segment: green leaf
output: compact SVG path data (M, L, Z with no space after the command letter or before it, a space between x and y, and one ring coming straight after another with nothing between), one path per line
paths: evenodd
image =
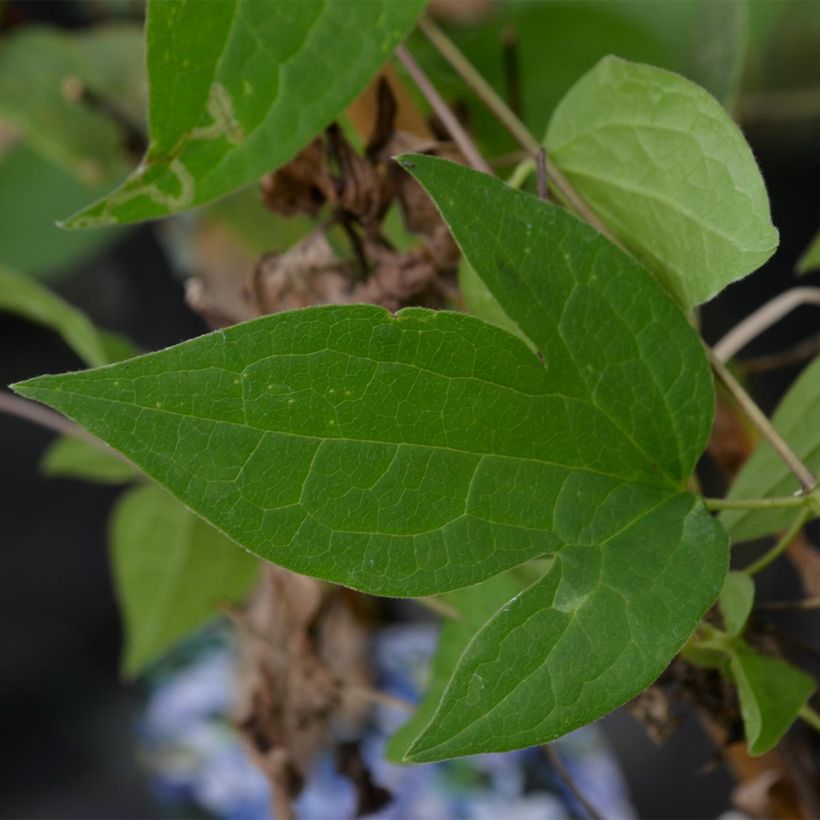
M3 215L0 225L0 262L10 268L43 278L51 278L104 248L121 235L119 230L91 232L69 232L59 229L55 224L56 220L87 202L89 198L101 195L106 188L86 186L71 174L40 155L26 145L18 145L0 157L0 211Z
M688 638L715 597L726 567L725 539L696 499L683 495L667 499L606 540L563 548L546 577L504 607L469 644L430 724L410 748L406 759L417 763L488 751L504 751L548 742L611 711L653 682Z
M690 4L695 6L692 23L691 49L680 72L708 91L730 111L733 107L741 83L749 34L750 20L750 10L748 2L738 1L718 3L707 1Z
M113 451L109 453L84 441L71 437L65 436L57 439L46 452L40 464L41 471L48 476L77 478L102 483L118 484L130 482L139 475L133 466L119 458Z
M806 250L800 258L796 266L797 273L801 275L820 270L820 232L818 232Z
M131 117L134 127L140 126L128 104L140 106L144 81L142 35L138 26L100 26L89 32L68 33L31 26L11 35L0 47L0 119L11 122L23 131L31 146L87 185L111 185L128 170L124 131L110 116L94 104L73 99L68 87L76 83Z
M753 606L755 594L755 586L750 576L746 572L732 571L727 574L718 604L723 620L726 633L733 637L739 636L743 631Z
M557 597L558 615L591 597L593 617L611 617L623 589L634 590L617 635L644 652L645 664L623 667L608 654L599 678L619 696L639 691L677 651L721 589L727 561L726 536L700 503L682 490L712 426L713 386L702 346L678 307L643 269L589 227L565 212L489 177L427 156L406 160L440 205L466 255L507 312L545 355L543 363L521 340L492 325L458 314L409 308L393 317L374 306L329 306L273 315L98 371L34 379L15 388L24 395L49 403L98 434L241 544L290 569L381 594L418 596L468 586L526 561L565 548L567 569L581 586ZM621 567L629 557L642 581L595 575L595 567ZM585 702L562 717L562 732L598 716ZM510 714L509 733L517 743L524 714ZM573 630L573 651L585 657L580 633ZM579 664L567 685L581 685L584 674ZM508 741L488 734L486 741L504 749Z
M110 367L31 380L14 388L61 410L120 451L194 509L247 548L290 569L380 594L409 596L432 594L472 584L556 548L577 526L572 500L585 486L602 503L626 481L635 495L631 511L654 505L660 466L619 430L616 424L584 395L571 396L520 340L476 319L458 314L410 309L393 316L375 306L328 306L268 316ZM618 526L617 509L612 519L604 512L601 524Z
M732 644L731 671L737 685L749 753L759 756L774 747L792 724L816 687L812 678L784 661L759 654L742 641L736 640Z
M525 588L535 578L527 565L496 576L476 585L448 593L446 599L457 611L460 617L445 620L439 636L437 650L431 665L428 683L423 700L412 716L392 737L387 748L387 758L395 762L402 761L410 745L426 726L435 712L445 688L453 673L464 650L475 635L498 609Z
M729 284L751 273L766 261L777 247L778 233L771 224L768 197L754 157L740 130L710 94L682 77L657 68L609 57L603 60L571 88L554 113L545 141L549 155L581 196L639 259L643 260L687 309L708 300Z
M606 430L590 417L585 438L596 435L595 447L603 464L615 455L614 448L626 446L632 453L614 459L642 464L640 481L681 490L702 452L711 427L714 399L713 382L700 340L680 310L644 269L586 224L556 206L506 186L503 182L453 163L417 154L398 158L409 172L420 182L437 205L467 259L511 319L544 355L548 381L564 398L589 403L617 429Z
M134 676L193 629L218 613L217 608L220 604L239 601L247 594L257 572L259 563L157 486L143 486L129 491L118 504L112 517L110 538L115 581L126 630L123 670L126 675Z
M466 260L462 259L459 268L458 276L459 286L466 309L471 314L489 323L494 324L506 330L519 336L529 343L517 324L506 314L490 291L472 267Z
M84 314L35 281L0 267L0 310L10 311L58 332L79 357L92 367L109 362L106 339L94 326Z
M502 610L470 644L432 722L410 750L407 758L416 762L545 742L600 716L631 697L653 680L681 647L721 588L727 565L726 536L696 500L680 491L702 450L711 422L713 389L700 342L680 310L643 269L594 230L562 210L469 169L429 157L411 156L399 159L432 196L465 255L505 311L544 355L546 372L565 398L584 396L618 428L599 437L592 419L583 424L601 452L624 438L649 460L650 473L632 483L625 475L616 487L578 476L565 498L573 500L559 531L564 547L545 579ZM624 567L632 560L640 577L630 576ZM594 628L602 640L589 638Z
M237 0L204 4L191 0L153 0L149 3L147 24L150 131L150 146L144 161L118 190L68 220L67 227L88 227L152 219L202 204L235 190L287 161L346 108L410 29L424 6L424 0L350 0L344 3Z
M772 423L808 467L816 473L820 473L820 427L817 410L820 405L820 357L806 367L781 401L772 418ZM742 499L772 497L784 497L801 491L800 485L767 441L762 439L754 452L741 469L727 495L728 499ZM720 520L735 542L750 540L781 531L787 527L793 518L793 509L772 509L758 510L728 510L721 513Z

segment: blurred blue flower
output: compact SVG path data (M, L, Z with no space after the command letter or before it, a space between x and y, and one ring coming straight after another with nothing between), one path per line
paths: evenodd
M188 646L189 662L157 671L138 731L140 751L158 800L168 808L207 813L228 820L262 820L271 816L270 784L250 760L229 718L237 689L237 657L230 635L225 634ZM583 816L583 811L550 766L542 749L537 748L505 754L491 754L430 765L405 767L388 763L383 754L388 738L407 718L401 711L380 705L374 708L366 733L359 739L362 758L370 770L374 783L389 790L393 800L370 817L381 820L545 820ZM401 624L384 627L375 636L372 656L379 689L404 700L417 701L425 688L429 661L435 649L437 630L434 624ZM624 818L634 817L618 767L607 750L599 730L590 725L556 742L556 749L587 796L609 816ZM356 815L358 797L353 782L339 774L330 749L319 758L293 808L299 820L346 820Z

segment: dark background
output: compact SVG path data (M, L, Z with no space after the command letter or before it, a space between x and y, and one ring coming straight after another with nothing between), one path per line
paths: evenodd
M106 549L106 520L119 489L62 479L46 480L36 466L53 434L20 420L0 415L0 652L0 726L2 730L0 777L0 815L7 817L151 817L159 815L134 756L133 725L140 703L140 687L121 683L117 674L120 627L110 581ZM176 280L150 225L135 229L106 255L63 276L55 288L105 328L122 331L147 350L167 346L205 331L202 322L184 305L181 283ZM702 328L707 341L713 342L754 308L794 284L793 265L820 226L820 160L803 151L785 150L763 133L748 132L772 198L773 219L781 232L781 245L774 259L755 275L734 285L702 310ZM624 769L638 810L642 817L713 817L726 810L731 782L692 718L662 749L653 745L630 715L620 711L603 722ZM0 382L4 385L42 373L64 371L82 366L56 335L3 313L0 317ZM746 356L786 349L818 330L817 311L803 307L743 351ZM799 370L799 366L752 379L754 395L768 412ZM762 598L796 594L796 581L784 561L762 576ZM61 3L34 3L39 16L59 21L65 10ZM818 617L809 613L793 624L808 639L817 634Z

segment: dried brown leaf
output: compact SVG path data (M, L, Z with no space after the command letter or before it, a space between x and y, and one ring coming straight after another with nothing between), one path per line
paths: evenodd
M334 725L341 723L355 724L361 720L366 705L355 695L367 686L366 633L352 593L268 564L258 587L244 613L237 617L241 627L243 659L242 695L237 726L254 760L272 782L280 806L299 794L313 759L326 744Z

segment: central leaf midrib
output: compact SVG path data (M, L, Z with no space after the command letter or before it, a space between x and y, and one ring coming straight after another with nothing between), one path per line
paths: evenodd
M36 391L59 396L75 396L86 401L102 402L106 404L118 404L141 412L171 415L176 417L226 425L255 431L264 435L277 435L317 441L324 441L412 447L450 452L461 455L470 455L485 458L507 459L519 462L539 464L566 470L572 472L581 472L617 480L629 484L654 489L671 489L676 491L680 489L675 483L662 481L666 474L658 472L658 482L650 482L636 477L602 471L586 466L574 465L523 456L480 450L471 450L436 444L323 435L314 435L283 430L268 429L247 423L191 415L165 408L147 407L118 399L97 397L62 389L58 390L41 387Z

